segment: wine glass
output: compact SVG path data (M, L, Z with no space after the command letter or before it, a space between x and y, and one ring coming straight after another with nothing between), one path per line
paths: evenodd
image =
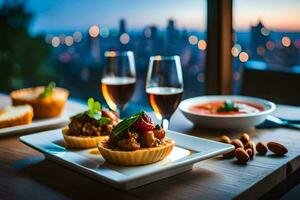
M106 102L110 108L114 111L118 112L119 116L121 116L124 109L132 96L133 95L136 81L136 76L134 56L133 52L129 51L120 52L112 51L107 51L104 55L106 63L104 68L102 77L101 82L102 93Z
M146 92L148 95L149 101L154 111L156 116L161 122L161 126L166 130L168 129L169 121L172 115L178 106L181 100L183 93L183 81L182 70L181 66L180 57L175 55L176 56L154 56L150 57L146 83Z

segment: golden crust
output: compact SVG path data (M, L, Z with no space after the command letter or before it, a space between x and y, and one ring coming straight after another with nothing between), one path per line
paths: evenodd
M132 151L122 151L114 150L107 148L108 139L101 142L98 142L98 148L101 154L105 160L111 163L119 165L132 166L139 165L143 165L157 162L164 159L165 158L170 154L175 144L174 140L166 138L165 139L165 143L162 145L158 147L144 148L138 150Z
M33 107L34 113L34 117L38 119L45 118L50 118L59 116L62 112L69 94L68 90L61 88L56 87L54 90L54 94L49 97L41 98L37 98L39 94L43 91L44 87L36 87L34 88L28 88L17 90L14 91L10 93L10 96L14 105L18 105L29 104Z
M33 115L33 110L31 106L27 105L26 106L28 107L26 112L22 114L15 116L12 117L7 119L0 119L0 128L5 128L20 125L28 124L32 123L32 119L34 114ZM0 114L0 115L3 114L3 115L7 112L4 110L2 110Z
M67 127L62 130L62 131L65 142L67 146L67 147L74 148L78 148L82 149L87 148L92 148L97 147L97 143L102 141L108 139L108 136L93 136L87 137L89 136L73 136L69 135L69 128Z

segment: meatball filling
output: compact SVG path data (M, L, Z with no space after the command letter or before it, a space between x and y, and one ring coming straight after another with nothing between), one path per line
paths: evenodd
M132 126L122 132L122 133L115 136L111 134L108 142L108 146L112 149L115 150L132 151L137 150L143 148L157 147L163 144L164 144L165 132L163 129L158 126L156 126L152 123L150 118L145 114L143 114L141 118L135 122Z
M88 115L84 114L83 115L79 117L74 116L76 117L71 118L71 121L68 127L69 127L69 134L73 136L102 136L109 135L117 122L117 118L107 118L110 120L107 124L101 125L99 125L99 121L89 117Z

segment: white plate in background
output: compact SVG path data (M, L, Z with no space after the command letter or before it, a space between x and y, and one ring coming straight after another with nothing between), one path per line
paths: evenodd
M7 136L15 134L20 134L36 132L40 131L53 129L63 127L67 125L68 125L70 117L80 112L87 110L87 106L83 104L81 104L71 100L68 100L66 104L63 112L61 116L56 118L41 119L39 120L33 120L31 124L20 125L11 127L4 128L0 128L0 137L3 136ZM0 94L0 108L3 107L10 105L11 102L9 96L7 95Z
M7 136L15 134L22 134L36 132L44 130L48 130L62 127L67 126L69 123L69 119L65 117L59 117L55 118L45 119L37 120L33 120L31 124L20 125L11 127L3 128L0 129L0 137L3 136Z
M61 131L63 130L59 129L53 130L20 137L20 141L37 150L45 154L48 158L73 169L83 174L100 181L108 184L114 187L127 190L133 188L155 181L183 172L191 169L194 163L234 150L234 146L197 137L187 135L171 131L167 131L167 137L172 138L175 142L175 146L170 155L163 160L152 164L140 166L120 166L111 164L105 161L100 154L95 154L96 148L80 150L69 149L65 148Z

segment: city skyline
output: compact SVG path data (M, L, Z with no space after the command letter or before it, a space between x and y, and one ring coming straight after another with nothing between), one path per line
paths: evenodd
M121 3L121 0L101 1L96 1L92 0L88 1L73 1L69 0L61 1L49 1L25 0L26 9L34 14L34 20L29 30L33 33L57 31L86 30L91 24L96 24L102 27L106 27L117 28L118 22L121 18L125 18L128 24L128 30L137 30L149 25L154 25L158 27L166 27L168 19L173 18L176 22L176 26L181 29L188 29L200 31L205 31L207 15L206 10L206 0L188 0L190 1L177 0L175 4L173 0L166 0L156 3L149 0L139 0L141 1L127 0L127 4ZM259 1L260 0L247 1L235 0L233 3L233 27L238 31L247 31L252 26L256 25L260 19L268 28L277 31L300 31L300 24L297 20L300 16L300 1L294 0L283 1L277 0L269 1L271 0Z

